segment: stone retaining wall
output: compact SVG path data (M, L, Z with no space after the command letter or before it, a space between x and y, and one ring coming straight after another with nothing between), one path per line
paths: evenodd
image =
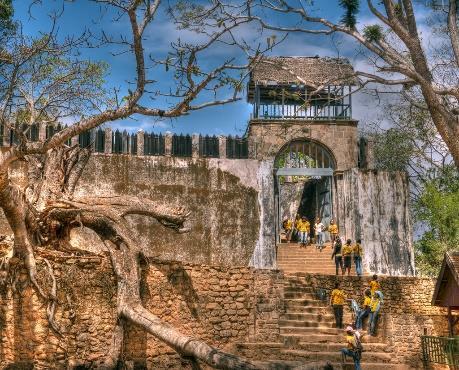
M141 293L146 307L165 321L173 325L183 333L206 340L213 345L231 352L236 349L234 344L244 342L280 342L279 331L279 318L285 310L283 298L284 278L282 272L240 267L230 268L162 261L152 259L143 267ZM53 262L58 281L59 301L56 317L64 335L58 338L49 328L46 317L46 308L30 287L23 284L27 281L24 274L20 275L17 292L13 293L10 289L2 289L0 296L0 369L5 369L13 364L24 370L33 364L35 369L63 369L70 363L90 364L104 356L111 341L111 335L115 322L115 285L108 259L102 258L89 260L68 259L61 263ZM393 362L406 362L416 366L420 364L420 334L446 335L446 319L444 310L429 305L433 289L433 281L429 279L390 277L381 277L381 283L385 296L379 328L379 332L392 347ZM183 368L187 366L186 361L179 358L174 351L132 325L128 325L122 360L140 368L159 369L167 367ZM348 297L358 297L370 278L339 277ZM331 289L336 279L332 276L300 274L312 287ZM41 262L39 268L41 281L47 281Z
M64 369L70 364L90 365L103 357L109 347L115 322L115 286L108 260L103 258L99 260L68 260L61 264L53 263L58 282L59 300L56 319L64 334L60 338L49 328L46 316L46 308L29 286L20 287L16 293L4 288L0 296L0 369L28 369L33 365L35 369ZM158 260L150 260L143 270L141 292L146 307L165 321L173 325L184 334L203 339L215 346L231 351L235 343L250 340L271 341L278 339L277 319L281 308L282 286L279 272L270 272L243 267L229 268L186 264L179 262L162 262ZM187 361L181 359L174 351L133 325L128 325L122 360L138 368L158 369L165 368L187 368ZM19 280L25 282L27 277L23 273ZM46 279L45 273L40 279ZM39 265L40 272L43 266Z
M420 335L448 336L448 331L446 315L446 310L435 306L431 306L431 302L435 281L429 278L407 277L395 277L383 276L378 278L384 296L384 300L378 325L378 335L384 338L387 343L391 345L392 351L392 361L396 363L407 363L416 367L422 368L421 357L422 352L420 339ZM362 291L367 287L371 277L346 277L339 277L340 284L349 299L355 299L361 304ZM311 275L305 274L303 278L315 288L333 289L337 277L322 275Z

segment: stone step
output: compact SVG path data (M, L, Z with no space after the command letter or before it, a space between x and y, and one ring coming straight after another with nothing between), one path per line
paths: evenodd
M335 322L333 316L332 318L325 320L317 321L311 320L307 321L301 320L281 319L277 322L279 322L279 327L283 328L286 327L295 327L314 328L321 327L334 328L336 327Z
M281 340L285 343L324 343L336 343L342 345L344 341L344 335L328 334L324 334L314 328L314 330L307 331L304 333L281 333L280 336ZM364 335L361 342L365 345L367 343L379 343L384 344L383 338L377 337L368 336Z
M316 294L311 292L305 292L300 289L298 289L295 291L285 291L285 288L284 291L284 299L299 299L316 300L318 299Z
M273 360L269 361L254 361L258 368L265 370L322 370L326 364L325 362L317 363L310 363L306 364L301 361L292 361ZM366 361L360 363L363 370L416 370L416 369L404 364L375 363L365 362ZM353 363L349 362L343 365L339 362L327 362L335 370L353 370L354 366Z
M307 313L322 314L331 312L331 310L329 306L325 306L326 303L322 303L321 305L313 306L308 306L291 304L291 305L285 307L286 309L285 313Z
M282 349L297 349L306 351L317 352L323 351L324 352L330 352L339 351L344 345L343 343L319 342L298 342L290 346L293 348L287 348L288 344L276 342L247 342L245 343L237 343L236 348L240 351L246 351L246 353L250 353L250 351L256 351L257 353L268 354L274 351L279 351ZM384 343L363 343L365 352L380 352L391 353L391 347Z
M316 306L314 307L320 306L324 306L324 302L321 301L317 299L309 298L311 299L305 298L293 298L289 299L284 299L285 307L289 308L290 307L297 307Z
M329 343L331 342L324 343L304 342L300 342L294 348L310 351L321 352L334 351L338 351L344 347L344 343ZM380 352L391 353L392 350L391 347L384 343L363 343L363 348L364 346L365 353L370 352Z
M285 336L297 335L298 336L319 335L323 335L336 338L329 338L331 342L342 342L345 334L344 329L340 329L335 327L331 327L326 323L322 323L321 325L313 327L313 326L279 326L280 335ZM379 337L375 337L367 335L365 331L361 331L365 338L365 341L372 342L385 342ZM299 341L303 341L301 337Z
M332 313L328 313L316 312L312 313L296 312L288 311L287 313L283 314L282 314L280 318L284 320L290 320L313 321L320 322L325 321L334 321L334 316Z
M313 293L315 292L313 288L309 285L307 285L303 283L295 283L291 282L293 283L284 283L284 292L297 292L295 291L309 292Z
M291 349L286 349L284 350L280 350L279 354L273 353L272 358L278 358L288 360L300 360L310 362L328 361L337 362L341 361L342 356L340 350L334 351L324 351L318 352L301 350ZM373 352L367 351L362 354L362 359L369 362L386 363L391 362L392 355L388 353L382 352ZM345 345L342 345L342 348L345 348Z
M281 335L286 334L284 335L293 334L300 334L304 335L311 334L319 334L331 336L339 336L337 335L343 336L343 329L333 328L323 325L315 327L305 327L287 326L283 326L279 327Z

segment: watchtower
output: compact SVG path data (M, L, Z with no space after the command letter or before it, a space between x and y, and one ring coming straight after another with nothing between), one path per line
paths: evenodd
M358 144L357 121L352 118L352 89L356 82L353 68L346 59L307 57L268 57L257 63L251 73L248 88L248 101L254 106L248 129L249 140L252 144L252 157L265 160L273 160L274 172L274 192L276 208L276 218L277 240L280 241L280 232L282 220L286 217L291 219L297 214L307 217L312 224L317 216L327 223L337 215L338 205L337 193L342 172L358 166Z
M260 159L275 158L282 149L290 143L295 143L294 147L302 150L303 146L310 158L318 148L320 156L322 152L321 148L325 149L335 161L333 170L343 171L357 166L358 157L357 128L357 121L352 119L352 87L355 83L354 70L346 59L310 57L269 57L261 60L252 70L248 87L248 102L254 106L249 124L248 133L249 137L254 144L252 155ZM319 169L322 165L321 158L317 158L315 164ZM301 141L301 148L297 145Z

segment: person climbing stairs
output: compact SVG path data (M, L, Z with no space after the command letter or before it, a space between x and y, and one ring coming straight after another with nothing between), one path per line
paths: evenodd
M340 350L345 346L343 329L336 329L333 313L328 303L328 295L321 291L313 289L302 276L287 274L284 279L284 287L283 302L285 310L278 320L280 341L276 342L261 342L239 343L237 347L237 353L257 362L261 369L283 370L309 368L315 363L321 370L327 362L335 369L353 369L353 361L349 357L343 365ZM361 365L363 370L406 370L411 369L408 365L391 363L391 348L381 336L372 337L366 335L366 331L361 331L363 334L362 341L364 348ZM353 321L350 310L345 310L344 323L347 324Z

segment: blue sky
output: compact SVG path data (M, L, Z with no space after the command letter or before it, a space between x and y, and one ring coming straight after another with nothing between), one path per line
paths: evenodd
M108 34L116 36L125 33L129 26L125 18L113 23L113 14L100 10L99 6L88 1L43 0L44 5L32 7L33 20L29 17L28 8L30 1L22 0L14 0L15 18L22 22L25 33L35 35L39 32L49 30L50 24L47 14L52 9L60 9L64 3L64 11L58 22L59 32L63 35L79 34L85 27L98 34L102 28ZM250 117L251 107L244 99L239 102L224 106L219 106L193 112L189 115L175 119L160 120L150 117L137 117L112 124L114 128L122 127L132 131L142 128L146 131L169 131L186 133L221 134L243 135ZM365 57L360 53L357 45L347 37L338 35L333 37L298 34L292 34L269 54L273 55L314 56L343 56L349 58L352 64L365 69ZM165 58L170 44L179 37L190 42L200 41L200 36L192 33L177 30L165 13L167 2L162 3L158 16L147 31L144 45L147 52L158 58ZM112 56L113 49L103 49L82 49L82 56L94 60L105 60L110 66L107 82L108 87L120 87L126 92L126 81L133 81L134 59L131 54ZM367 94L359 94L354 97L353 111L354 117L364 123L376 119L375 106L379 103ZM317 14L325 15L336 22L341 16L342 12L337 0L315 0L314 5ZM152 89L167 91L172 87L170 75L162 68L150 72L150 78L158 81ZM221 46L208 51L203 61L206 64L217 63L235 51ZM253 25L238 31L240 36L252 42L259 42ZM360 26L372 23L372 18L363 3L359 18ZM166 99L144 99L143 104L166 109ZM278 21L288 25L294 24L295 20L291 16ZM245 57L241 54L238 58L242 63ZM265 42L267 34L262 36L261 43Z

